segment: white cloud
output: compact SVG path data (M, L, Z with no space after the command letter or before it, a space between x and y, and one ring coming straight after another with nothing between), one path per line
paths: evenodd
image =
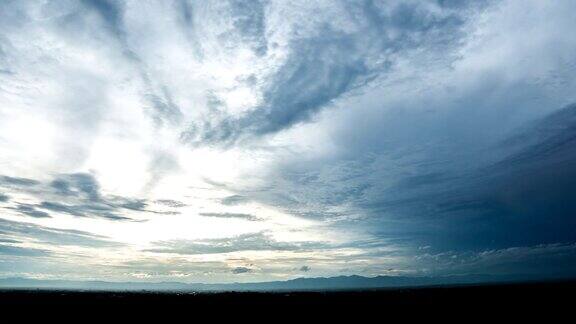
M109 273L104 268L98 276L156 278L137 268L149 257L163 265L160 277L169 275L171 266L186 280L235 280L234 270L247 280L294 276L294 269L314 269L314 274L361 273L377 274L392 268L409 273L420 265L409 261L418 245L447 250L460 243L473 250L484 249L485 242L462 239L476 227L444 215L441 210L464 210L467 205L496 208L485 184L471 180L484 168L505 157L494 146L527 124L575 101L576 43L571 37L573 1L482 1L457 5L439 1L87 1L5 1L0 14L0 170L0 206L3 220L66 231L80 230L124 245L120 246L61 250L46 242L25 236L25 243L12 243L5 251L47 251L80 258L91 257L111 266ZM149 254L157 242L203 242L207 245L264 232L270 233L269 250L246 251L235 244L227 249L243 262L226 260L221 256L194 256L195 263L219 258L216 263L187 275L184 261L166 253ZM493 235L500 247L528 245L519 234L503 238ZM49 256L38 265L39 270L56 273L67 266L55 266ZM330 248L308 246L310 252L284 248L303 246L307 242L327 242ZM134 261L134 265L120 266L124 257ZM62 273L82 277L71 267ZM499 222L502 231L516 229ZM11 239L20 242L21 230ZM514 181L504 177L497 184Z

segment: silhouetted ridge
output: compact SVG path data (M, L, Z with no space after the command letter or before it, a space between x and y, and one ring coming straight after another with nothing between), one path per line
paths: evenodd
M402 287L481 283L521 281L531 280L531 277L519 275L509 276L474 275L430 277L388 276L366 277L354 275L348 276L309 278L300 278L284 281L278 281L251 283L214 284L167 282L148 283L144 282L120 282L88 281L42 280L19 278L10 278L0 279L0 288L62 289L85 290L151 290L174 291L266 291L289 290L327 290L350 289L368 289Z

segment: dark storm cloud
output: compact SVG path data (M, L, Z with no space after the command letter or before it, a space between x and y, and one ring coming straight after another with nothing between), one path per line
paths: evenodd
M519 274L529 275L538 274L550 277L564 277L573 275L576 270L576 244L569 244L557 243L553 244L542 244L531 246L518 246L501 249L462 252L454 251L448 251L436 253L422 253L414 257L415 265L433 273L451 272L463 274L472 272L481 273Z
M498 168L511 170L519 166L546 161L552 162L556 161L571 160L576 153L572 148L575 140L576 126L576 104L571 104L529 124L508 139L503 141L501 149L506 150L512 153L494 166Z
M516 141L516 148L508 147L506 156L485 167L469 170L464 173L449 171L450 176L426 184L401 181L402 187L392 186L386 199L373 200L363 206L374 213L386 213L410 216L404 221L406 234L409 228L417 228L424 233L420 238L436 246L455 249L498 248L576 241L575 231L576 223L572 216L576 211L576 204L571 193L576 189L576 167L576 154L572 145L575 120L571 118L576 110L574 106L570 106L532 125L530 130L523 130L521 144ZM395 193L391 190L401 190L403 193ZM501 149L498 145L493 151Z
M478 172L474 180L470 181L472 197L462 203L473 202L468 208L468 212L475 212L485 216L484 221L491 226L478 233L487 244L491 240L502 244L519 245L552 244L558 242L576 242L576 220L572 216L576 211L576 201L572 193L576 190L576 153L574 149L576 130L576 105L571 105L532 124L519 135L513 136L516 148L509 148L510 155L498 162ZM520 144L517 140L518 136L522 139ZM461 207L460 211L467 210Z
M438 157L439 163L428 157L422 167L410 159L401 167L407 167L408 173L399 177L397 172L390 174L397 177L386 186L377 184L390 176L387 172L379 173L388 163L363 162L359 166L365 170L374 170L368 177L365 173L354 177L353 169L345 172L345 179L341 179L335 171L330 173L329 183L339 182L339 186L327 188L318 180L313 180L312 185L322 188L314 199L322 199L329 204L336 204L341 200L358 207L357 211L365 215L364 225L370 228L387 228L386 233L377 234L423 245L431 245L437 249L449 249L458 251L484 249L503 249L511 247L576 241L576 222L572 216L576 211L576 202L572 194L576 189L576 152L573 144L576 127L576 106L571 105L551 115L530 123L529 127L522 127L519 134L483 148L485 156L492 156L487 160L484 156L469 163L465 155L461 156L462 161L451 161L452 152L446 152L446 158ZM462 165L463 161L471 166ZM477 164L483 160L488 162Z
M576 223L572 216L576 211L576 204L572 194L576 188L576 154L573 148L573 135L576 123L574 117L576 109L573 104L548 116L532 122L508 138L484 150L484 154L497 157L485 165L475 168L444 168L442 178L429 178L424 182L412 180L414 176L399 181L388 189L374 187L382 192L380 199L374 190L351 200L360 206L373 217L370 222L383 228L396 229L397 233L423 245L431 245L437 248L459 250L492 249L576 241L575 231ZM386 213L389 217L377 217Z
M179 240L154 242L159 247L146 251L158 253L192 254L207 254L226 253L242 251L264 251L268 250L287 251L295 251L293 250L303 251L308 249L321 248L327 245L321 242L278 242L265 233L257 233L255 234L246 234L228 238L216 239L210 239L191 241Z

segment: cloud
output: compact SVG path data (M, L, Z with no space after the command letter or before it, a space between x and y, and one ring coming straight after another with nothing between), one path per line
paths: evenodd
M6 245L0 245L0 255L6 255L26 257L38 257L47 256L51 254L49 252L44 250L31 248L26 248L14 246Z
M16 177L4 176L0 176L0 184L7 186L24 187L35 186L39 184L39 182L35 180L26 178Z
M550 116L541 119L547 126L522 127L522 140L513 147L502 148L503 142L509 142L508 136L482 147L483 157L476 156L478 147L470 147L471 153L451 148L443 151L440 144L430 153L426 147L416 149L414 153L391 156L384 153L350 161L323 162L301 173L306 176L295 177L291 172L292 166L281 169L272 178L277 177L282 180L266 182L272 189L265 193L253 195L252 199L265 201L311 219L331 220L352 226L363 226L372 233L382 228L381 236L395 236L418 244L460 249L495 248L543 243L568 242L576 240L574 232L569 230L575 225L571 217L574 206L569 194L575 187L572 167L575 156L571 147L571 118L574 109L570 106L556 113L563 124L550 123ZM324 211L318 212L318 206L324 206ZM532 120L532 125L540 124L538 120ZM516 138L515 132L511 132L511 138Z
M546 13L562 17L550 29L533 3L521 5L513 2L504 2L487 8L477 17L465 15L460 26L466 35L456 33L459 58L449 61L450 69L440 65L389 72L394 81L336 103L334 111L322 115L310 126L301 126L300 135L295 131L281 138L307 141L299 150L262 173L262 186L236 190L236 194L248 196L251 200L276 206L290 213L344 227L362 228L365 232L419 245L429 245L447 249L503 248L541 243L570 242L576 240L573 234L572 205L568 196L573 191L571 135L573 116L570 106L576 84L569 79L575 68L568 62L576 56L576 42L568 41L560 54L546 51L549 43L564 38L560 32L572 24L562 12L574 6L567 3L542 7ZM529 56L518 40L528 36L519 30L525 26L540 35L540 41L530 44L531 53L538 52L539 60ZM469 31L464 23L467 18L497 22L507 14L516 17L505 26L476 25ZM500 50L508 52L505 59L494 54ZM515 137L517 144L503 146ZM528 127L542 121L545 125ZM513 33L503 36L504 29ZM316 144L312 138L321 136Z
M307 266L303 266L299 268L299 271L304 272L309 272L311 269L311 267Z
M99 247L108 247L121 246L122 244L112 241L105 237L82 231L66 229L59 229L42 226L30 223L10 221L11 220L0 219L0 232L3 234L8 234L17 239L23 241L36 241L53 245L62 246L76 246Z
M87 173L57 174L53 179L45 182L29 179L8 180L9 185L0 183L0 186L36 197L41 200L48 198L54 198L50 201L46 200L35 204L21 203L17 200L12 201L17 204L17 208L7 207L34 217L46 217L50 216L45 210L80 217L98 217L110 220L129 221L133 219L122 214L126 211L132 211L156 214L164 212L148 209L148 202L144 199L124 197L113 195L105 195L101 193L100 185L94 175ZM15 188L10 186L16 183L20 184L25 183L26 185ZM29 184L33 184L33 188L29 188Z
M203 213L199 213L199 215L207 217L226 218L231 218L242 219L250 221L259 221L263 219L259 217L254 215L241 213L223 213L205 212L201 212Z
M55 188L57 193L66 196L79 196L92 201L96 201L100 200L100 188L98 182L92 174L84 173L75 173L73 174L68 174L60 175L57 180L52 181L50 185Z
M35 207L29 205L23 204L18 204L16 208L8 207L6 208L11 209L13 209L24 215L33 217L38 218L48 218L52 217L48 213L41 211L35 209Z
M232 195L221 199L220 203L224 205L231 206L239 205L245 203L249 201L250 200L246 197L239 195Z
M418 264L431 273L447 273L459 274L472 272L479 273L516 274L521 271L522 275L537 274L549 276L565 276L573 274L575 269L572 264L576 256L576 248L574 244L554 243L550 244L542 244L531 246L517 246L500 249L462 252L454 251L446 251L438 253L427 253L419 255L415 259Z
M75 205L66 205L58 203L50 202L43 202L36 206L43 209L79 217L99 217L111 220L131 220L131 218L118 215L114 212L118 210L118 207L105 204L97 204ZM122 208L132 209L127 207L123 206Z
M122 3L120 2L105 0L84 0L83 3L87 8L93 10L104 21L109 32L110 32L118 37L123 37L122 16Z
M346 271L375 275L392 271L445 273L452 271L549 271L562 268L572 270L572 243L576 241L575 204L571 193L576 189L574 142L576 89L576 40L565 32L574 28L575 3L530 1L261 1L237 2L151 1L144 5L131 1L87 0L82 1L2 2L0 12L0 203L6 218L78 228L113 234L130 242L136 232L153 247L145 252L97 234L2 220L0 226L7 252L24 254L24 244L32 243L85 255L83 248L99 249L94 261L109 266L115 277L130 273L169 276L171 267L181 276L189 270L201 280L213 278L228 280L234 266L221 262L185 266L198 255L222 253L270 255L257 276L295 275L313 261L314 273L329 275ZM49 263L35 266L52 273L79 273L76 269ZM20 263L0 263L8 271L25 271L31 264L18 257ZM224 238L194 239L213 224ZM119 266L117 255L134 257ZM190 210L205 217L185 217ZM225 223L222 218L251 220ZM285 237L297 237L302 241L281 241ZM154 217L166 214L180 214L174 217Z
M241 116L224 116L220 122L209 121L201 125L195 125L183 133L183 139L197 143L234 142L238 137L254 135L258 136L279 132L299 123L310 121L317 113L337 100L368 84L372 80L385 78L401 60L420 60L431 62L431 58L416 53L423 53L450 61L451 50L459 45L467 19L471 18L474 5L453 10L442 10L442 5L411 3L400 4L385 2L364 1L359 3L337 2L316 21L310 22L298 19L294 22L286 21L288 28L300 28L296 36L283 40L289 48L286 58L274 71L258 80L261 84L261 103ZM298 11L297 7L288 7L292 10ZM325 8L308 8L312 10Z
M0 238L0 243L21 243L20 241L11 239Z
M167 206L173 208L179 208L184 207L187 205L182 202L176 200L166 199L159 199L161 200L156 200L155 203Z
M127 260L113 267L125 271L134 271L136 268L138 272L146 274L154 278L161 278L181 280L187 277L195 278L215 274L221 274L228 275L231 271L225 262L217 261L194 261L184 258L175 258L160 260L157 258L141 258L137 259Z
M83 215L85 214L78 210L78 208L73 207L57 203L51 202L42 202L39 206L39 207L44 209L71 215L76 216L85 216Z
M275 240L266 233L256 233L254 234L245 234L233 237L218 239L208 239L192 241L180 240L165 241L155 242L156 248L145 250L149 252L160 253L170 253L187 255L202 254L210 254L227 253L243 251L289 251L311 249L327 246L324 242L280 242Z
M253 270L249 268L245 267L237 267L235 268L234 268L230 271L234 274L240 274L252 272Z

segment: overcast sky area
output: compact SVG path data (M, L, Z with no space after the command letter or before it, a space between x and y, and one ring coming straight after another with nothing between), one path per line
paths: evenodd
M0 277L122 281L245 282L342 275L395 275L436 276L477 274L538 276L543 278L576 275L576 0L512 0L508 1L406 0L303 1L95 0L1 0L0 5Z

